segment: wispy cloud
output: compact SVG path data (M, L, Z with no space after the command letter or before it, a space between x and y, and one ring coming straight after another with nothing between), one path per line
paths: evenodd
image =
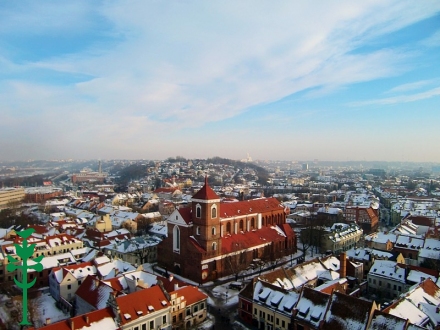
M353 102L348 105L355 107L359 106L376 105L385 105L403 103L413 102L431 98L435 97L440 95L440 87L437 87L424 92L408 95L401 95L393 97L379 99L357 102Z
M440 47L440 31L438 31L434 33L434 34L427 38L421 41L421 45L431 47Z
M439 81L439 79L428 79L430 80L425 80L409 83L403 84L395 87L391 89L386 92L387 94L398 93L420 90L420 89L425 88L426 90L426 86L434 85L438 85Z
M73 42L79 42L77 28L82 33L81 38L85 38L89 30L91 34L98 21L105 21L107 27L103 33L114 38L114 43L100 42L99 36L84 49L17 64L8 56L1 60L8 64L9 77L1 83L0 100L10 120L22 118L25 112L34 112L39 114L34 121L23 124L28 130L37 122L42 131L51 127L61 134L66 122L74 123L79 146L86 141L94 147L102 146L102 141L119 145L130 145L148 134L155 136L166 133L178 137L177 130L198 127L237 116L257 105L267 104L296 93L312 89L306 96L310 98L317 98L349 85L397 75L408 69L408 55L399 48L374 49L354 55L353 50L384 34L392 32L428 17L440 9L440 4L421 6L416 3L396 1L380 2L370 1L362 2L344 1L331 3L318 1L305 3L281 2L276 5L266 2L242 1L238 2L156 2L132 1L128 4L115 1L93 4L87 1L70 3L68 8L55 2L28 2L29 8L11 6L2 11L9 17L0 23L0 30L11 33L70 36ZM87 81L60 86L48 83L30 83L12 75L16 72L31 72L36 68L71 75L90 77ZM106 128L99 135L96 142L84 137L96 130L97 123ZM122 137L108 132L126 132ZM45 136L39 136L40 142L45 140ZM28 22L15 28L21 22Z

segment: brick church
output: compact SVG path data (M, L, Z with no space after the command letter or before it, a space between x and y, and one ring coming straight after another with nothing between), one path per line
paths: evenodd
M199 283L205 282L229 275L237 275L249 267L255 267L263 263L275 265L282 257L296 252L296 237L294 231L286 222L286 210L276 198L261 198L252 200L235 202L221 202L220 198L209 185L206 177L205 184L192 198L191 206L175 210L168 219L168 236L158 245L158 265L168 270Z

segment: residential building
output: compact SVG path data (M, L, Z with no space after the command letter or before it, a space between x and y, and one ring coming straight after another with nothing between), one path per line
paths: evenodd
M345 209L345 220L349 223L355 223L359 225L362 229L365 234L369 234L377 231L379 225L379 221L377 209L373 209L372 207L360 206L347 206Z
M338 256L341 252L346 251L352 248L357 247L363 236L363 231L357 224L353 224L349 225L341 223L335 223L332 227L324 232L320 240L321 241L320 250L321 253L326 253L330 252Z
M146 330L157 329L164 330L168 330L172 329L171 317L171 305L163 289L159 285L148 288L125 295L117 296L114 294L109 295L108 305L112 308L115 319L121 330L131 329Z
M11 204L17 203L21 203L24 200L25 196L25 189L21 187L17 187L19 188L1 188L0 191L0 210L8 208Z

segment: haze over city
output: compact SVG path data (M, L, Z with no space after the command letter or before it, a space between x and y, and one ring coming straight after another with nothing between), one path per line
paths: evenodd
M440 99L440 1L345 1L271 2L267 1L213 2L76 1L72 2L42 1L3 2L0 8L0 161L34 159L89 158L163 159L172 155L194 158L218 156L235 159L244 158L247 152L255 159L279 159L366 160L440 162L440 155L435 144L439 141Z

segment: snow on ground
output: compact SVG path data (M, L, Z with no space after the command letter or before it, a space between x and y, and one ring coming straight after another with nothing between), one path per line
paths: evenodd
M30 300L29 306L29 310L34 311L32 316L32 320L35 326L41 326L46 323L49 318L51 323L57 322L68 318L71 316L67 313L65 313L56 307L55 300L51 297L49 293L41 293L37 298Z
M238 304L238 297L239 291L237 290L229 289L228 286L230 284L225 284L214 287L211 291L211 292L214 297L215 301L211 298L212 302L211 306L221 307L225 307L226 308ZM210 303L208 299L208 304Z

